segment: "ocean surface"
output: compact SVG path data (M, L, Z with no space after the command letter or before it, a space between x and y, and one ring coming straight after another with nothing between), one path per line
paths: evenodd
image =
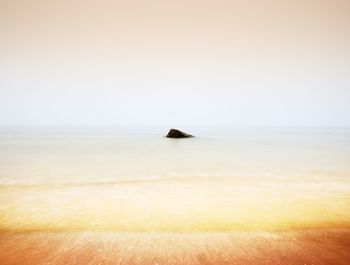
M284 229L294 227L326 227L348 226L350 222L350 129L340 128L268 128L196 129L187 131L198 137L186 139L169 139L164 137L167 131L137 129L102 131L42 131L0 130L0 230L61 230L194 231L214 231L245 229Z

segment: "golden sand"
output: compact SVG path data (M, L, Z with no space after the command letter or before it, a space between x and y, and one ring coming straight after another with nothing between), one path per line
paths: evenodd
M197 265L201 264L272 265L350 265L350 198L347 186L330 182L326 183L274 182L242 182L225 179L218 181L186 178L162 181L127 181L120 183L77 185L73 184L57 185L3 186L0 195L0 265L71 265L75 264L98 265L108 264L133 265Z
M46 264L67 265L123 265L200 265L204 264L219 265L224 264L249 265L350 265L350 229L311 229L309 230L297 230L281 232L260 232L186 233L151 233L85 232L60 232L4 233L0 234L0 265L41 265Z

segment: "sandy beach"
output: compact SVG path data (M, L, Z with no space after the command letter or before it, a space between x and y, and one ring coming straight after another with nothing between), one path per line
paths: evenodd
M179 0L175 1L157 0L102 0L98 1L76 0L47 1L43 0L0 0L0 265L350 265L350 0Z
M298 186L270 186L246 184L228 181L218 185L212 182L187 180L168 181L127 182L123 184L91 185L84 187L74 185L53 187L2 187L0 213L0 265L78 265L82 264L93 265L199 265L206 264L219 265L223 264L248 265L347 265L350 261L350 229L348 225L349 208L348 210L349 193L336 186L333 191L329 183L326 190L312 191L315 186L303 184L303 190Z
M261 265L347 265L350 261L350 229L310 229L306 230L295 230L279 232L270 232L244 231L240 232L176 233L149 232L145 233L99 232L41 232L19 233L0 233L0 265L31 265L52 264L59 265L68 264L105 265L109 264L140 265L197 265L208 264L217 265L226 264L245 265L250 264Z
M348 133L336 132L332 134L287 132L278 134L265 132L260 134L237 133L235 137L229 135L192 139L186 142L177 142L152 136L84 136L6 137L0 138L0 158L2 162L0 184L0 265L153 265L222 265L348 265L350 261L350 198Z

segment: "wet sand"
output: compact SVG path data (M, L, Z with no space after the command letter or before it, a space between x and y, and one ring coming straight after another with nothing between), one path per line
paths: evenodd
M326 131L296 131L281 132L227 133L194 139L186 142L170 141L151 136L134 137L94 135L34 137L0 137L0 157L1 165L0 188L0 265L173 265L222 265L350 265L350 190L349 135L348 131L330 133Z
M137 232L133 233L121 232L37 232L17 233L4 232L0 233L0 265L39 265L43 264L68 265L78 264L93 265L121 264L128 265L171 265L184 264L189 265L210 264L217 265L224 264L249 265L350 265L350 229L328 229L314 229L273 232L256 231L179 233L157 232Z

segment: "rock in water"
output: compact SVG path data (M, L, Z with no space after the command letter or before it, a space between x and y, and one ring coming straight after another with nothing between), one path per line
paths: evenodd
M186 133L176 129L170 129L170 130L166 136L168 138L186 138L195 137L192 135L190 135Z

